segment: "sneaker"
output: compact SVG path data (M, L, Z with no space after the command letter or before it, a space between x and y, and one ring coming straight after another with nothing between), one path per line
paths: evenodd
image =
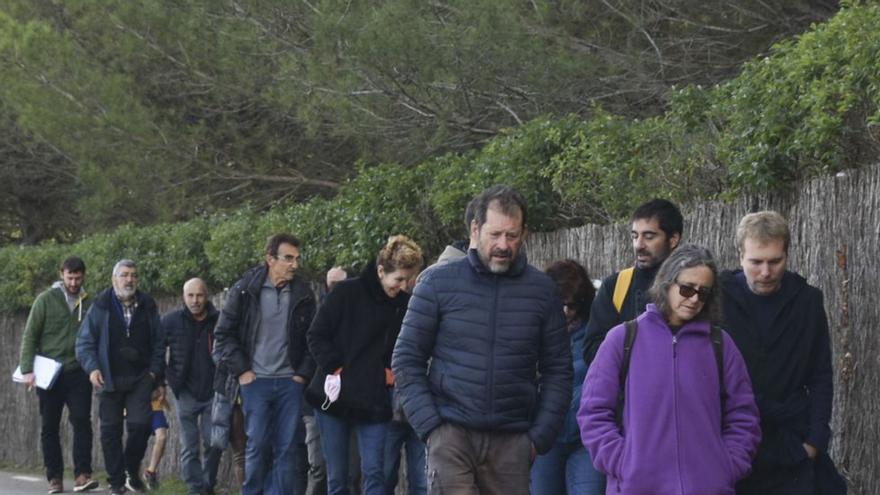
M127 490L125 486L121 486L117 487L111 487L110 492L111 495L119 495L124 494L128 491Z
M159 482L157 473L149 470L144 470L144 477L148 490L154 491L159 489Z
M55 478L50 480L49 479L48 488L48 493L51 494L61 493L64 491L62 479Z
M134 476L128 475L125 484L125 488L134 492L142 493L146 492L146 487L144 483L139 476Z
M74 484L73 491L78 492L88 491L99 487L99 483L97 480L91 478L91 475L87 473L82 473L76 477Z

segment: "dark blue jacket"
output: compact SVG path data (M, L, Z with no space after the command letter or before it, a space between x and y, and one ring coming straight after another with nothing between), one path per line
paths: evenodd
M571 329L570 338L571 351L573 370L573 379L570 405L564 421L563 429L557 441L558 443L573 444L582 444L581 439L580 430L577 421L577 413L579 409L581 400L583 383L587 373L587 366L582 358L586 332L586 322L581 322L575 327Z
M392 366L407 418L423 440L444 421L483 431L527 432L539 454L549 450L562 427L564 417L571 401L572 385L571 353L562 308L555 283L547 276L528 264L524 254L520 254L506 274L492 274L481 262L475 250L470 250L468 256L427 271L414 290L393 355Z
M110 364L109 349L109 333L112 287L99 294L89 310L81 326L76 341L75 348L77 359L86 373L90 374L96 369L100 370L104 381L104 391L111 392L115 390ZM150 358L149 371L155 376L154 385L161 382L165 368L165 336L155 301L147 294L137 291L135 296L137 300L137 307L136 312L146 312L146 318L150 327L150 344L153 349Z

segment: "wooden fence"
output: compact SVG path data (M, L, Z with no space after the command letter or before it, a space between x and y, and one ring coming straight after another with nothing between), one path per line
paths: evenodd
M734 244L735 227L744 213L773 208L788 218L792 229L790 268L803 274L811 284L823 289L832 334L835 374L832 456L850 481L850 494L865 495L880 493L880 401L876 396L880 388L880 338L874 329L880 325L880 282L880 170L880 166L835 177L814 180L785 195L748 195L729 203L705 202L685 206L685 242L693 242L711 249L723 267L737 267L738 261ZM603 277L632 262L628 223L605 226L589 225L559 232L532 234L527 249L532 263L538 266L559 258L573 258L583 263L594 278ZM36 397L8 379L0 380L0 429L3 433L0 464L34 468L41 466L39 446L39 420ZM20 341L26 314L0 315L0 368L9 376L17 364ZM175 473L179 449L173 413L170 437L162 468L163 473ZM94 466L97 470L102 466L97 427L95 422ZM221 468L222 479L230 480L228 453ZM63 432L69 446L70 431L66 423ZM177 302L165 301L160 305L166 310Z

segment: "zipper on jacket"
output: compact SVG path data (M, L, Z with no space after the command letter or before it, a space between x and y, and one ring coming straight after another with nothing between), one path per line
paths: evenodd
M676 444L675 453L676 451L676 469L678 477L679 493L684 493L682 472L681 467L681 439L680 435L681 427L679 419L678 399L679 381L678 365L677 360L676 345L678 341L677 335L673 335L672 341L673 361L673 407Z
M486 398L489 409L489 416L488 421L490 425L494 419L494 403L493 399L494 391L494 366L495 338L497 331L497 310L499 295L499 277L496 275L492 275L494 284L494 296L493 303L490 314L490 333L488 343L489 358L487 369L487 377Z

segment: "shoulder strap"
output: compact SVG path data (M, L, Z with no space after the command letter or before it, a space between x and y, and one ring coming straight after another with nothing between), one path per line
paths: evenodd
M630 267L620 271L618 274L612 300L614 307L620 315L623 304L631 284L634 272L634 267Z
M623 358L619 372L619 386L616 413L616 421L619 429L622 431L623 408L625 399L625 386L631 359L632 348L638 331L638 322L634 319L629 321L625 322L625 334Z
M710 339L711 339L718 370L719 388L721 396L722 410L727 397L724 381L724 369L723 346L723 333L720 327L716 325L712 325L710 331Z

